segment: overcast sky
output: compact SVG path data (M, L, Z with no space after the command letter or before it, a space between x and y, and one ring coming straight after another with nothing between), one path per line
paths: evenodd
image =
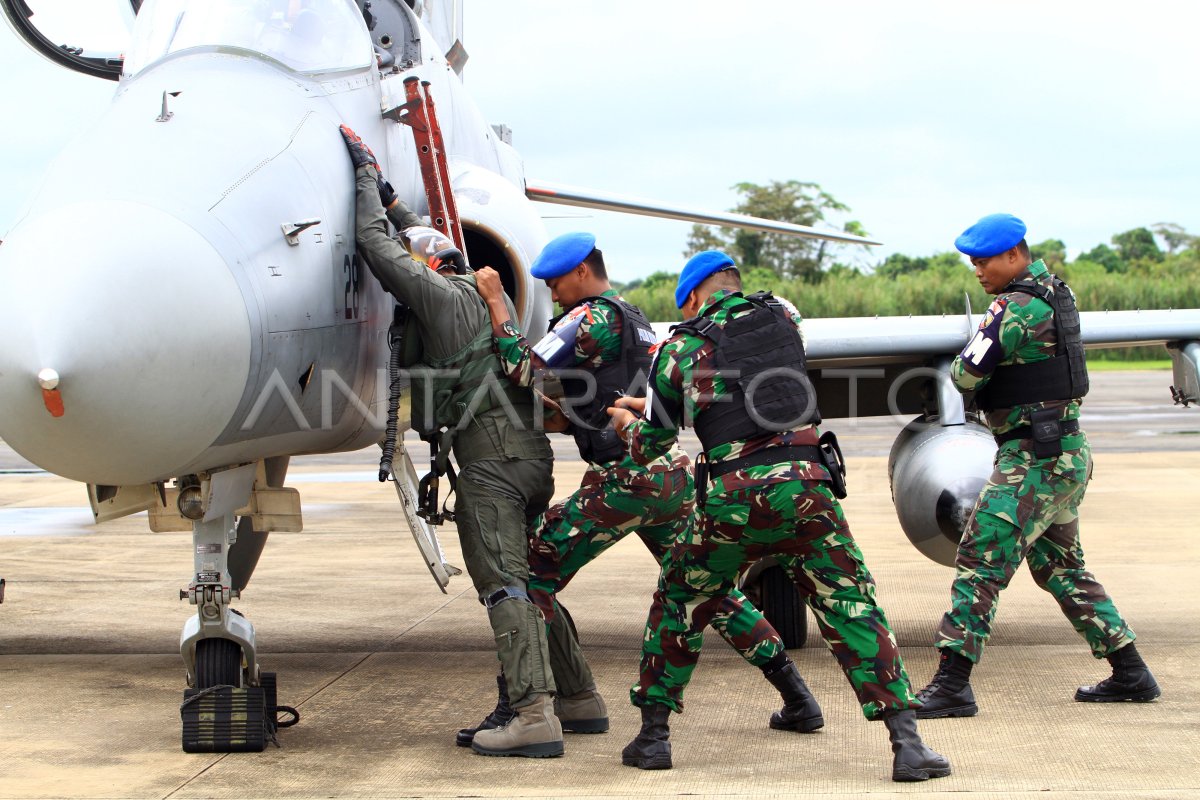
M841 201L883 247L873 249L868 264L896 251L921 256L952 248L953 237L982 214L1007 210L1027 220L1032 241L1058 237L1077 253L1132 227L1172 221L1200 234L1200 108L1195 87L1200 58L1186 4L1079 2L785 2L465 0L465 39L470 58L465 77L488 119L510 125L529 177L718 210L735 205L734 182L815 181ZM7 232L46 165L61 146L107 104L113 84L66 73L28 52L6 27L0 27L0 70L7 123L0 129L0 236ZM626 280L658 269L679 270L689 224L580 211L580 219L546 219L549 231L595 230L615 276ZM543 206L548 217L572 212L560 206ZM79 8L123 0L76 0Z

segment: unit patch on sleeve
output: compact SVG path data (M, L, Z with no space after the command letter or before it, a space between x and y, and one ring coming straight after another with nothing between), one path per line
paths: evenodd
M1000 342L1000 330L1007 302L1006 298L997 298L987 310L976 333L960 354L962 359L972 366L972 370L980 374L987 374L993 371L1001 359L1003 354Z

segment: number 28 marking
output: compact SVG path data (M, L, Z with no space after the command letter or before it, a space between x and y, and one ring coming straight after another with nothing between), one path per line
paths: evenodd
M344 259L344 265L343 272L345 276L344 316L346 320L358 319L360 315L360 295L359 291L360 273L360 266L357 254L347 254Z

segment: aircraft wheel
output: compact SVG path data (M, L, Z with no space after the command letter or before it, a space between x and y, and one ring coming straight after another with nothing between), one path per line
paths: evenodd
M781 566L774 566L766 569L761 574L759 587L760 609L766 618L779 634L786 648L795 649L805 647L808 631L808 610L797 589Z
M233 640L218 638L200 639L196 644L196 658L195 669L197 690L222 685L237 687L241 684L241 672L242 656L241 647Z

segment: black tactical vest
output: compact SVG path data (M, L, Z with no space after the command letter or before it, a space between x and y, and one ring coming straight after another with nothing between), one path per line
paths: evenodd
M1038 282L1017 281L1008 285L1003 292L1019 292L1040 298L1052 307L1056 338L1056 349L1054 357L1038 362L998 366L983 389L976 394L976 407L985 411L1043 402L1070 400L1085 396L1090 388L1081 333L1079 313L1073 296L1066 284L1056 276L1052 276L1053 291Z
M802 425L821 422L814 391L807 374L805 353L799 332L785 309L768 291L742 297L738 292L712 305L704 314L681 323L675 330L703 337L714 343L713 364L728 393L697 414L694 426L705 451L722 444L792 430ZM721 324L714 322L710 316L733 297L739 297L755 306L754 311Z
M657 341L652 327L640 309L622 299L596 296L583 299L570 310L586 303L604 303L615 309L621 321L621 350L618 360L601 364L592 374L595 380L595 390L589 402L573 405L568 412L572 422L572 430L582 458L595 464L604 464L619 460L625 456L625 446L612 426L605 410L622 394L637 397L645 396L645 387L651 361L649 348ZM560 380L567 399L588 397L591 391L590 383L582 378L568 376ZM550 323L552 328L561 316Z

